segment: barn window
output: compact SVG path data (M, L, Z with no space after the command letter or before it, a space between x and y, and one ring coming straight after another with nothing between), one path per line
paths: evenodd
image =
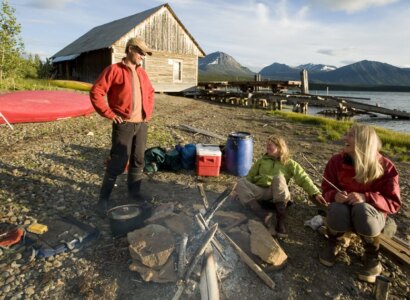
M174 82L178 82L182 81L182 61L177 60L173 60L173 80Z

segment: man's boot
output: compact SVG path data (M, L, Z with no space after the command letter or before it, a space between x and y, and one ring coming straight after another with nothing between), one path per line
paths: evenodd
M277 202L275 203L276 211L276 227L275 225L276 235L280 238L287 238L288 236L286 225L287 216L286 207L286 203L284 202Z
M142 172L140 172L134 169L129 169L128 174L127 183L128 181L128 196L131 201L138 201L136 202L142 201L140 192L141 188L142 176Z
M105 173L102 185L100 192L99 201L97 205L97 212L100 216L105 217L107 213L108 208L109 198L110 196L116 181L116 177L112 177L107 173Z
M331 267L335 264L337 256L339 252L339 242L340 244L339 238L345 233L338 233L334 232L328 228L327 229L328 241L327 245L322 251L319 255L319 262L326 266Z
M133 181L135 182L128 183L128 193L129 199L135 201L139 201L140 199L141 179L137 181Z
M380 235L375 237L362 237L364 244L365 254L364 252L363 263L364 265L361 271L358 272L358 276L359 280L365 281L373 284L376 280L376 276L380 275L383 269L379 259Z

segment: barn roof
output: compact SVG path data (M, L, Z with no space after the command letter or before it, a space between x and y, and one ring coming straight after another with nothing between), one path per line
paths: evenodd
M117 20L95 27L73 42L52 56L54 61L62 57L70 57L74 55L79 55L82 53L111 47L115 42L149 17L154 14L163 7L167 7L168 9L195 44L202 53L205 54L196 41L183 25L168 4L164 4L157 7ZM68 59L59 59L63 61Z

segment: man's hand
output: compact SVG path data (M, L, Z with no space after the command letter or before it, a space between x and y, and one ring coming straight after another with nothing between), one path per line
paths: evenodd
M122 117L121 117L117 115L113 118L112 122L113 121L115 124L119 124L123 123L123 121Z

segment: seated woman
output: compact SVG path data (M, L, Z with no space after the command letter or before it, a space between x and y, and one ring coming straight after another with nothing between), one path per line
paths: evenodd
M278 237L287 237L286 220L286 210L287 202L290 201L290 193L288 188L288 184L291 178L295 179L296 184L303 188L305 192L312 196L319 202L326 203L319 190L312 181L308 175L298 163L289 158L289 153L287 145L283 138L275 136L270 136L267 142L265 155L254 163L246 177L239 179L235 190L240 202L255 212L260 217L264 220L265 224L269 227L272 214L262 208L259 201L270 201L275 205L276 211L276 224L275 229Z
M348 231L353 230L361 237L364 244L364 266L358 275L359 279L372 283L381 272L382 268L378 258L380 242L380 235L384 227L387 214L395 214L401 206L399 181L398 173L392 162L380 154L381 142L373 128L365 125L354 124L344 137L345 144L342 152L333 156L328 162L324 172L324 179L322 183L323 194L329 205L327 218L328 244L319 257L321 263L327 266L334 266L338 252L338 238Z

